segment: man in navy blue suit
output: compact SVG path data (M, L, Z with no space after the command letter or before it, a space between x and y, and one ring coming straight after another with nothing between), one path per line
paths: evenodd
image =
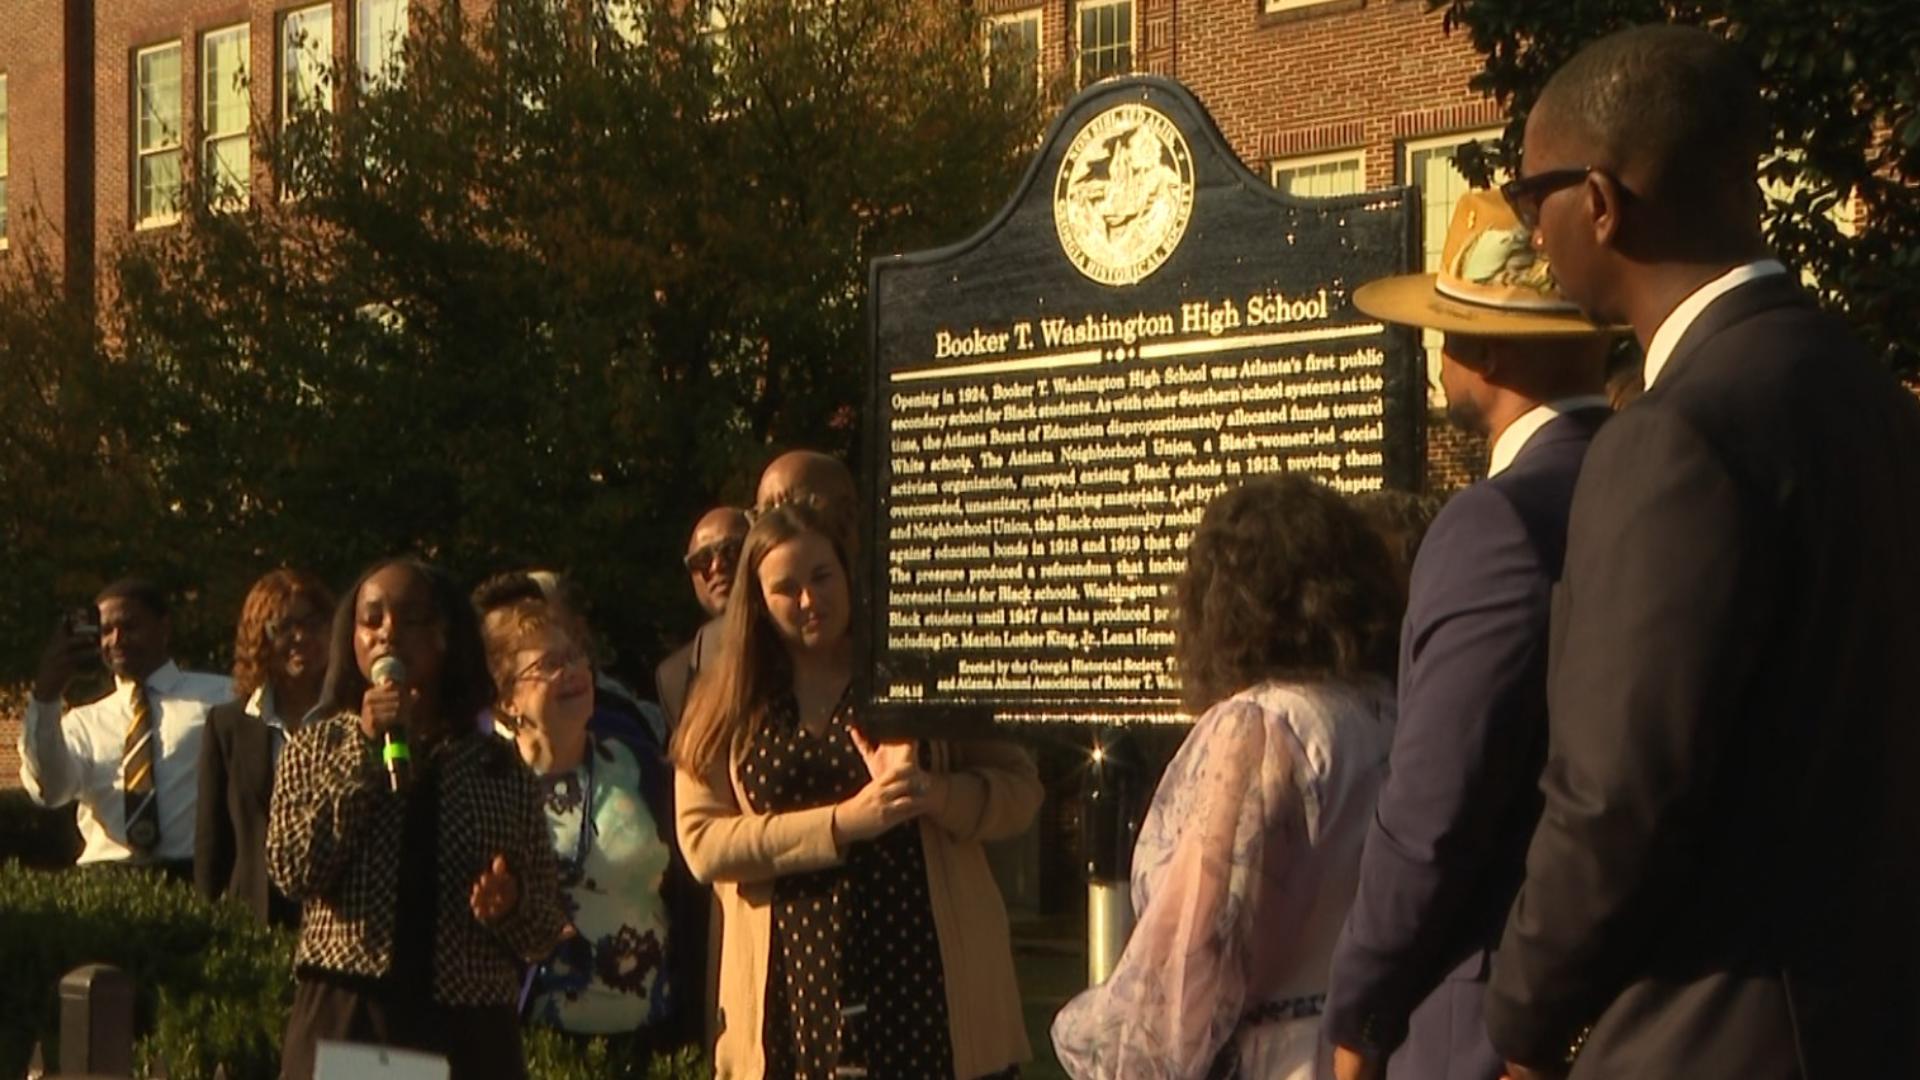
M1356 293L1355 306L1382 320L1444 332L1442 380L1452 421L1491 440L1490 476L1453 497L1434 520L1414 563L1400 658L1399 717L1387 779L1366 841L1356 899L1335 952L1325 1026L1341 1080L1382 1076L1390 1063L1394 1080L1497 1080L1503 1065L1485 1030L1482 1005L1491 959L1524 871L1525 852L1541 807L1537 786L1547 744L1547 664L1552 589L1561 572L1572 492L1589 442L1609 412L1603 390L1610 331L1587 321L1563 298L1524 228L1496 192L1470 192L1456 210L1440 272L1371 282Z

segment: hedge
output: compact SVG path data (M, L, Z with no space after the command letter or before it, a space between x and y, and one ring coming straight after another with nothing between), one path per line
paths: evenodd
M163 1070L174 1080L206 1078L222 1065L229 1080L275 1077L291 992L292 934L259 926L237 905L208 903L188 887L147 873L110 869L85 869L47 872L0 862L0 1018L0 1077L23 1076L35 1041L42 1045L47 1064L57 1062L58 980L68 971L89 963L108 963L124 969L136 984L137 1075ZM529 1074L536 1080L583 1080L616 1077L656 1080L711 1076L711 1067L693 1051L649 1063L611 1060L606 1044L594 1039L583 1047L541 1029L528 1029L525 1042Z

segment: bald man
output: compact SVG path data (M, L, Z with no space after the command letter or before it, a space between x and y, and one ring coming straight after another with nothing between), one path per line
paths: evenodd
M756 507L764 509L799 496L810 496L824 503L842 532L841 539L851 557L857 558L861 544L858 525L859 501L855 480L847 466L837 458L817 451L798 450L785 453L774 459L764 470L756 494Z
M1755 165L1772 141L1751 60L1705 30L1656 25L1621 32L1587 46L1549 81L1526 126L1522 175L1505 190L1570 296L1598 321L1630 323L1645 350L1645 392L1595 437L1575 489L1563 577L1554 595L1544 807L1494 966L1486 1004L1487 1028L1511 1075L1749 1080L1913 1076L1920 1060L1920 716L1920 448L1920 409L1842 324L1822 314L1763 243Z
M746 512L734 507L715 507L701 516L690 535L684 562L696 598L708 618L691 641L667 657L656 669L656 688L670 725L677 726L692 678L729 599L742 547L749 527Z

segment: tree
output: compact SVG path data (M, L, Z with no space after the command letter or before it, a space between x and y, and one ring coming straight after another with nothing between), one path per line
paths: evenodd
M380 554L416 550L468 577L532 563L571 570L586 586L613 638L649 652L691 627L691 602L677 558L694 516L714 501L742 501L771 450L800 444L851 453L864 397L866 265L871 256L959 240L983 222L1012 187L1042 121L1035 89L1011 79L985 85L982 22L964 6L897 0L721 0L720 12L668 0L638 8L639 47L600 10L535 0L501 0L475 19L453 6L414 10L400 78L344 94L338 109L304 111L283 129L256 128L253 141L281 194L227 210L190 191L179 230L133 237L118 256L107 335L149 405L126 423L150 460L184 576L204 584L206 600L192 634L220 641L252 576L280 562L313 567L337 581Z
M1510 107L1514 119L1496 156L1500 164L1515 166L1526 116L1551 73L1590 39L1630 25L1669 21L1704 26L1746 47L1760 65L1776 148L1761 170L1774 206L1767 227L1769 241L1787 262L1810 272L1821 300L1848 318L1878 356L1904 376L1920 373L1920 70L1920 25L1910 0L1603 0L1574 4L1544 4L1518 0L1429 0L1429 8L1444 8L1446 29L1464 29L1486 63L1472 85ZM1859 219L1858 231L1843 229L1835 217ZM1492 163L1483 159L1473 163L1483 180Z

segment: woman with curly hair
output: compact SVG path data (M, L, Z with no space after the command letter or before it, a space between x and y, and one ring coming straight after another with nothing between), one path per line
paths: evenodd
M714 883L722 911L716 1070L719 1078L926 1080L1008 1075L1028 1054L1007 919L981 843L1021 833L1031 821L1042 796L1035 766L1019 747L991 738L963 744L870 741L860 729L849 689L853 666L852 606L844 520L805 498L773 506L758 517L745 540L714 666L702 671L672 744L679 837L695 876Z
M1387 762L1394 716L1391 684L1401 603L1388 554L1376 534L1342 498L1311 480L1260 478L1216 498L1200 521L1174 592L1175 649L1185 706L1199 718L1162 778L1136 844L1131 877L1137 924L1111 979L1075 997L1054 1020L1052 1036L1061 1063L1076 1079L1246 1077L1303 1080L1331 1074L1318 1037L1332 950L1355 891L1361 848Z
M335 600L319 579L300 571L280 568L265 575L252 586L243 604L234 644L233 701L210 710L202 740L198 771L194 872L196 887L211 900L228 896L247 906L259 920L290 926L298 921L298 907L269 885L265 866L267 819L275 767L287 739L316 706L328 666L326 630Z

